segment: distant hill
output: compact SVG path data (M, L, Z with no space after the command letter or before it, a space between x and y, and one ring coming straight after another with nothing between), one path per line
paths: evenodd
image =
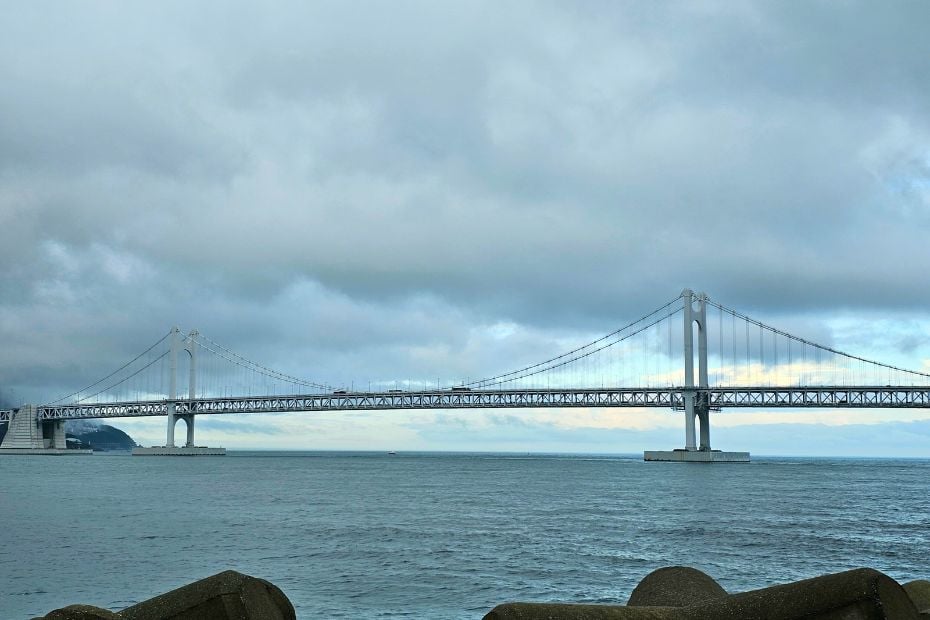
M69 448L77 448L92 449L98 451L129 451L138 444L127 434L118 428L91 420L66 421L66 437ZM7 432L8 424L1 424L0 429L0 443Z
M68 441L68 447L83 448L90 448L97 451L128 451L137 446L136 442L127 434L123 431L110 425L95 423L87 424L91 421L83 421L66 422L66 437Z

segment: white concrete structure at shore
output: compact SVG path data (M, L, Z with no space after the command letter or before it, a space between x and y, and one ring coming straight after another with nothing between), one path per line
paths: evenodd
M25 405L13 411L9 423L9 427L0 447L0 454L43 455L66 455L93 454L91 449L67 449L66 437L64 420L52 420L42 421L38 419L35 405Z

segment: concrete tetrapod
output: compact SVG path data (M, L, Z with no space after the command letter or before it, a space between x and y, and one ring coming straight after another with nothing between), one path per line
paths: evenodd
M120 616L116 613L108 610L97 607L85 605L69 605L69 606L53 611L40 618L34 620L120 620Z
M556 618L567 620L735 620L756 619L779 620L920 620L920 615L901 585L886 575L871 569L855 569L796 582L703 601L689 606L618 606L529 603L511 603L497 606L485 616L485 620L548 620Z
M296 620L295 610L283 592L270 582L229 570L176 589L125 609L119 613L119 618L127 620Z
M727 592L711 577L699 570L689 567L676 566L657 569L644 577L633 591L627 604L628 606L681 607L721 598L727 596Z
M930 581L919 579L903 584L904 589L919 612L930 617Z
M232 571L225 571L145 601L116 613L85 605L74 605L53 611L40 620L296 620L295 609L281 590L267 581Z

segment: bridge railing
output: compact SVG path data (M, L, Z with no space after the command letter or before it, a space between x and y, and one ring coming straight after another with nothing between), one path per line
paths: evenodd
M684 405L686 394L691 393L713 409L748 408L930 408L930 387L895 386L763 387L742 388L627 388L605 389L456 390L366 392L343 392L331 394L307 394L234 397L47 406L37 407L38 419L112 418L168 415L169 403L174 402L177 414L287 413L292 412L419 409L555 408L662 408L679 411Z

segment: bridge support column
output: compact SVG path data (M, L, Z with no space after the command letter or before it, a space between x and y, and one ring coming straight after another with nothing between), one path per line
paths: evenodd
M700 423L700 444L699 449L702 451L711 451L710 442L710 437L709 408L705 406L700 408L696 414Z
M177 447L175 444L175 429L178 420L183 420L186 425L186 440L184 447L194 447L194 414L176 414L176 405L172 403L169 407L167 435L166 447L172 448Z
M194 415L189 415L184 417L187 424L187 435L185 447L194 447Z
M695 394L691 392L684 393L685 436L685 450L696 450L696 441L695 418L696 416L694 403L695 399ZM703 436L704 425L702 421L701 430Z
M175 447L174 440L174 432L177 419L176 410L176 403L168 403L168 411L167 422L168 420L167 432L166 447Z
M57 449L67 449L65 422L64 420L54 420L53 425L52 448Z
M706 315L707 297L704 293L695 293L689 289L684 289L681 295L683 303L684 364L685 369L682 393L685 418L685 448L671 451L644 451L644 460L692 462L749 462L749 452L723 452L711 449L710 438L710 406L708 400L707 321ZM698 378L696 382L694 375L694 330L697 325ZM700 423L700 444L696 439L695 418Z

